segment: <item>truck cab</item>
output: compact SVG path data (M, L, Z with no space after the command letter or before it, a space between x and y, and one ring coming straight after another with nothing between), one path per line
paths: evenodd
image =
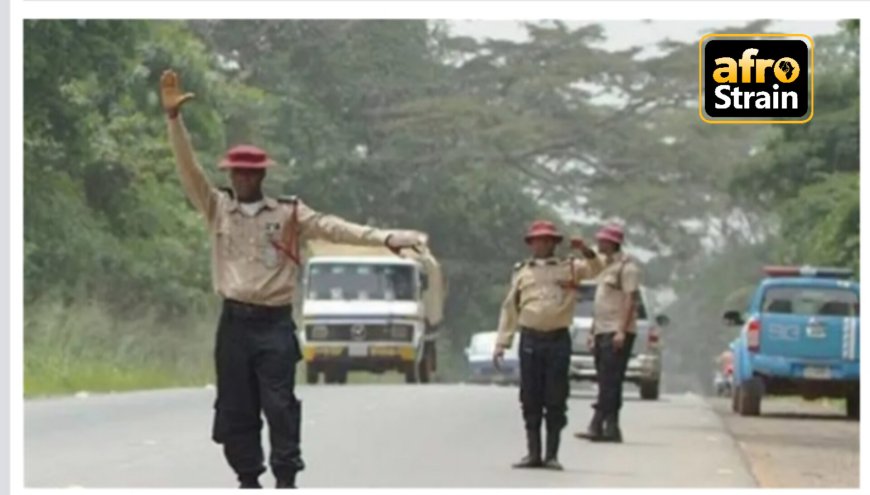
M724 314L725 323L741 327L740 334L731 344L734 361L734 389L732 395L732 409L739 414L753 416L760 414L762 397L796 395L809 400L825 397L846 399L846 412L849 417L857 418L859 414L860 344L859 319L859 283L851 279L852 271L835 268L791 267L771 266L764 269L765 276L758 285L745 312L729 311Z
M420 256L398 256L380 248L330 247L319 246L306 264L302 310L303 329L301 339L308 383L317 384L322 374L326 383L346 383L350 371L366 371L379 374L389 371L399 371L408 383L428 383L436 368L435 340L440 326L443 294L438 266L427 250Z

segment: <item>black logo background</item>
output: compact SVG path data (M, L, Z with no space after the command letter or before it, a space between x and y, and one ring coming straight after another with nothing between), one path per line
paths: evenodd
M718 39L714 37L706 41L703 48L704 54L704 109L707 116L711 118L736 117L751 118L799 118L807 116L809 112L809 80L810 76L809 47L805 41L793 39ZM752 59L771 59L776 63L780 58L789 57L795 60L800 67L800 72L796 80L787 84L781 83L775 78L772 66L765 71L765 83L743 83L739 81L743 70L738 66L738 83L727 83L732 88L739 87L742 92L756 92L761 91L774 92L795 91L798 95L798 106L797 110L787 109L735 109L733 103L730 109L716 109L715 104L720 101L715 95L714 91L719 84L713 80L713 74L717 67L714 59L727 56L738 62L747 48L755 48L760 51ZM752 69L753 82L755 78L755 65ZM774 83L779 85L779 90L773 90Z

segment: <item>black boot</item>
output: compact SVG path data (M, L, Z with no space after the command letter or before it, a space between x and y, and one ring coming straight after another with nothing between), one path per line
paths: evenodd
M575 433L575 437L578 438L590 440L595 440L600 439L603 435L603 424L604 416L599 409L596 409L592 419L588 427L586 432L579 432Z
M546 452L543 467L547 469L560 471L564 469L558 460L558 452L560 441L560 430L550 431L548 428L546 440Z
M619 426L619 418L618 413L614 413L605 419L603 427L603 433L601 437L592 441L614 443L622 443L623 440L621 430Z
M276 489L295 489L296 487L295 483L296 477L296 472L288 475L282 476L277 478L276 483Z
M513 468L537 468L542 467L543 463L541 457L541 436L540 429L534 430L527 430L527 444L528 452L526 456L521 459L518 463L513 464Z
M258 476L250 476L244 475L246 476L240 476L239 479L240 484L239 489L261 489L262 487L258 480Z

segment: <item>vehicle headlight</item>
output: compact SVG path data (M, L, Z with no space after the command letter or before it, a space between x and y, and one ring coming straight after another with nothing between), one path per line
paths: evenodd
M407 325L392 325L390 329L390 334L392 339L399 340L409 340L411 336L411 331L412 327Z
M311 338L313 339L326 340L329 336L329 328L324 325L314 325L311 329Z

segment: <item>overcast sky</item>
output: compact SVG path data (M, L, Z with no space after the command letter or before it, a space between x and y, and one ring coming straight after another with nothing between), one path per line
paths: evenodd
M565 21L566 26L577 27L590 24L601 24L605 29L607 41L602 45L608 49L618 50L636 46L651 45L669 38L676 41L697 41L702 35L717 31L728 26L742 26L752 21L725 21L721 20L677 21L626 21L622 20L612 21ZM518 41L524 39L525 31L518 22L478 20L460 21L449 21L453 33L468 35L477 38L493 38L510 39ZM837 20L822 20L818 21L774 21L766 31L805 34L813 37L835 33L838 29Z

